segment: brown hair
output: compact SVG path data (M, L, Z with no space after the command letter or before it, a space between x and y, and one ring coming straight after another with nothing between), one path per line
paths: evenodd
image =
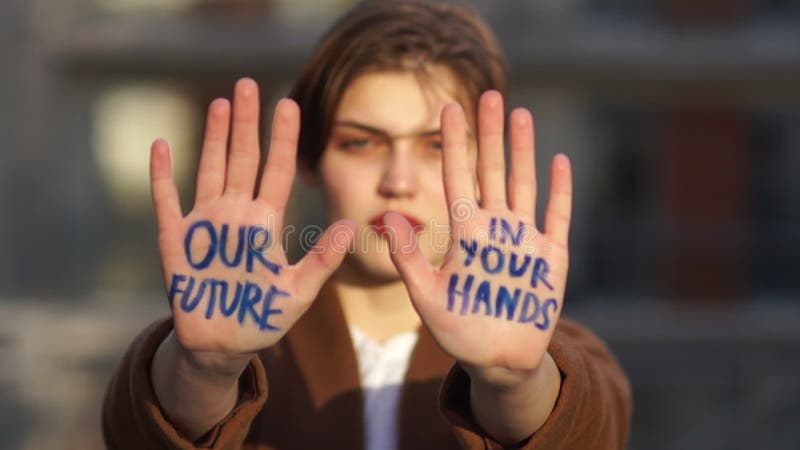
M358 76L370 70L410 70L425 76L427 65L438 64L450 70L463 89L467 108L473 108L481 93L494 88L505 94L506 78L504 59L494 36L475 10L463 5L428 3L422 1L368 0L359 3L333 25L322 38L314 53L297 78L289 96L299 104L302 114L299 147L299 159L308 169L315 170L330 135L333 117L344 91Z

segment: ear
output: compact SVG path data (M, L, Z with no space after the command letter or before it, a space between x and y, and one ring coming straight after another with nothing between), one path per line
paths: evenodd
M297 168L300 178L305 186L311 188L317 188L321 185L321 181L317 170L312 169L309 167L307 162L303 160L299 160Z

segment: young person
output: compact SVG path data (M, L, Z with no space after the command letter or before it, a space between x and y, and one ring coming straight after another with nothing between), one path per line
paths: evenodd
M325 35L289 95L276 105L267 159L259 187L258 87L252 79L237 82L232 103L220 98L210 104L193 208L185 217L179 207L167 142L156 140L151 149L151 183L159 230L159 246L172 317L149 326L132 344L111 381L103 413L104 436L110 449L310 449L446 449L450 448L603 449L625 448L630 418L630 388L623 373L603 342L577 323L561 318L568 261L567 242L571 203L571 172L568 157L559 154L552 162L550 194L543 223L535 221L536 182L532 115L525 109L516 109L508 116L510 172L506 177L504 155L504 105L505 73L500 52L490 31L473 11L464 7L418 2L371 1L358 4ZM322 189L328 228L308 254L295 265L288 265L279 239L298 159L304 180Z

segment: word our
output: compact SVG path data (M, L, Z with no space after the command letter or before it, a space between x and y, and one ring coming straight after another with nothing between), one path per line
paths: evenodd
M229 236L229 224L222 224L219 233L209 220L202 220L193 223L187 231L184 242L184 249L187 262L194 268L200 270L208 268L216 256L226 267L238 267L244 258L247 272L252 272L256 261L275 274L279 274L281 269L280 265L265 258L262 251L270 245L270 232L263 226L248 226L242 225L238 227L237 234L236 249L231 257L226 252ZM204 231L208 238L208 244L205 249L202 258L197 259L193 253L193 241L197 233ZM257 238L263 234L263 241L257 245Z

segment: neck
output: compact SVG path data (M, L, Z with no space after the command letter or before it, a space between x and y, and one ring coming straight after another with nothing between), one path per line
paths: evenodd
M340 301L343 312L348 325L355 326L372 339L379 341L383 341L397 334L416 330L420 323L420 319L413 307L405 286L401 280L367 286L349 283L339 279L334 279L333 287Z

